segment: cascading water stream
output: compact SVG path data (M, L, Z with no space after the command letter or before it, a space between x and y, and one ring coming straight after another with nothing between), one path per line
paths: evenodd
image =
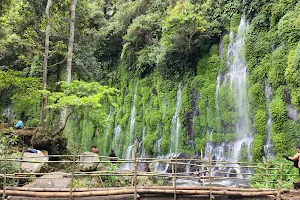
M205 155L207 157L209 152L212 160L236 162L242 161L241 158L250 161L252 157L251 153L251 149L253 138L251 127L249 108L249 104L247 96L247 71L245 58L243 54L244 38L247 30L249 26L243 17L242 17L239 25L237 34L235 37L232 31L230 34L230 38L227 55L226 64L228 72L222 80L219 73L217 78L216 97L216 104L219 104L219 89L223 83L229 82L229 86L233 97L236 116L234 127L235 138L229 142L224 142L217 144L213 144L211 140L206 144ZM228 169L221 166L217 166L215 167L218 171L214 173L215 175L222 174L223 171L229 171L235 174L231 176L237 176L241 177L240 172L240 167L237 165L232 167L235 169ZM245 168L243 172L249 172ZM217 112L219 107L216 105ZM219 114L217 113L217 119Z
M143 146L143 142L145 138L146 133L146 129L147 128L143 127L142 137L142 141L140 142L139 143L139 152L141 152L140 155L141 158L146 157L146 152Z
M162 135L160 131L161 131L161 128L159 123L157 126L158 136L158 137L154 145L154 151L158 153L155 153L158 155L156 156L161 156L160 151L161 153L161 151ZM168 103L166 94L164 94L164 101L163 108L164 114L163 113L164 117L166 114Z
M170 152L169 154L165 156L159 155L158 158L166 159L174 157L178 155L180 136L180 127L181 127L180 123L179 114L181 106L181 97L182 87L182 83L179 83L177 92L176 101L176 108L175 113L172 119L171 123L170 132L171 130L170 141ZM159 163L155 163L154 168L154 172L166 172L169 166L169 164ZM162 142L162 138L161 138L156 142L155 147L160 153L160 147ZM167 103L166 96L165 97L165 108L167 107ZM158 125L158 130L160 130L159 126Z
M105 128L105 135L104 139L103 152L107 153L106 150L107 152L107 147L109 142L108 139L110 124L110 123L112 116L113 115L109 114L107 120L107 124Z
M135 105L136 101L136 95L137 85L135 81L134 86L134 93L132 106L130 118L130 142L131 144L135 142L135 121L136 109Z
M116 154L118 155L119 153L119 149L121 137L122 131L120 125L119 125L115 127L114 130L114 136L112 144L112 148L114 149Z
M251 128L250 116L249 107L249 103L247 95L247 70L245 58L243 54L244 43L244 39L247 30L249 26L243 17L241 19L240 24L238 28L238 32L234 41L233 37L230 37L230 45L228 49L228 53L227 63L229 68L230 76L231 90L233 94L237 116L235 126L235 132L237 139L231 150L233 154L231 161L235 162L239 162L239 156L241 156L241 152L242 148L246 151L248 160L251 160L251 147L253 139L253 134Z
M178 153L178 150L180 138L180 127L181 127L180 123L179 114L181 106L181 95L182 85L180 82L178 86L177 95L176 110L171 122L171 128L170 126L171 132L170 149L170 153Z
M266 78L265 80L265 88L266 106L267 119L266 132L266 138L264 146L264 153L265 157L267 160L270 159L274 157L273 148L273 144L271 138L271 131L272 119L270 113L269 106L272 99L272 95L271 86L268 82Z
M221 81L221 75L219 72L217 78L216 92L216 96L215 100L216 104L216 116L217 132L219 133L221 131L220 128L220 122L219 107L219 92Z
M133 149L136 142L135 129L135 123L136 107L135 109L136 98L137 84L135 80L134 85L134 89L133 100L131 112L130 117L130 129L129 144L125 153L126 154L122 156L126 158L124 159L128 159L128 160L132 158L132 149ZM126 170L128 169L132 169L133 167L132 163L126 163L122 168Z
M3 119L5 123L12 123L12 122L16 117L16 115L12 112L12 108L11 105L6 106L3 110L2 117L2 119Z

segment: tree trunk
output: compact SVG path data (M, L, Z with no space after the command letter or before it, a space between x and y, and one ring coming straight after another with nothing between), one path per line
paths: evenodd
M77 0L72 0L71 11L70 31L70 32L68 48L67 63L67 69L66 80L67 82L71 82L71 78L72 64L72 55L73 51L74 37L75 21L75 17L76 11Z
M76 10L77 0L72 0L71 9L70 31L69 42L68 46L67 63L66 78L66 82L70 83L71 82L72 66L72 58L73 50L75 26L75 18ZM61 132L65 127L66 122L67 118L67 110L66 108L61 111L61 115L59 123L59 127L56 133L57 134Z
M47 76L48 58L49 41L50 33L50 19L49 12L51 4L51 0L48 0L47 3L45 14L46 16L46 22L45 41L45 46L44 63L43 68L42 85L42 89L45 90L46 90L47 84ZM45 125L46 116L47 112L46 108L47 102L47 97L44 93L42 99L41 117L40 122L40 127L43 129Z

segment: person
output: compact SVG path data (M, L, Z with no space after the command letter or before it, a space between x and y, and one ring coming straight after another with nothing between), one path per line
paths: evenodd
M15 126L16 129L22 129L23 128L23 124L22 120L21 120L17 122Z
M300 174L300 158L299 160L300 156L300 145L297 145L296 150L296 154L292 157L288 157L288 156L284 154L283 157L286 159L290 161L293 161L294 163L294 167L298 168L299 176Z
M94 145L94 147L93 145L90 151L97 154L98 152L99 154L99 151L97 147L97 146Z
M109 154L110 160L111 161L116 161L117 160L116 157L117 157L113 149L111 149L111 153Z

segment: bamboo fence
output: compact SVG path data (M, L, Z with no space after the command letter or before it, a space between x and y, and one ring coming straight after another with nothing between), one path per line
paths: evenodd
M133 169L124 171L108 171L80 172L75 170L77 164L84 163L95 163L86 161L79 161L79 157L90 156L86 155L76 155L76 146L74 146L74 155L43 155L50 158L57 157L68 160L48 161L45 163L69 163L72 167L71 173L63 173L64 176L71 178L71 188L33 188L19 187L19 180L24 179L31 179L33 176L38 177L49 173L23 173L19 170L13 173L7 173L6 168L9 163L20 163L24 162L35 163L43 163L46 161L34 161L22 160L19 158L8 158L6 155L0 162L4 164L4 173L0 175L3 180L3 190L0 190L0 194L4 200L7 195L17 196L36 197L46 198L53 197L69 198L78 197L117 195L134 194L135 200L142 194L173 194L175 200L178 195L208 195L210 199L214 199L214 195L225 195L245 197L250 197L272 195L278 199L280 199L282 193L289 192L282 189L283 179L283 164L278 167L270 167L266 161L259 167L257 163L243 162L231 162L212 160L209 155L207 161L202 157L199 159L182 159L177 156L166 159L150 158L138 158L135 151L132 152L132 159L118 159L114 161L109 161L110 157L103 156L99 156L100 162L96 162L104 164L111 163L118 165L129 163L133 163ZM253 170L257 169L265 171L265 176L263 182L265 182L265 189L242 188L230 187L218 187L212 186L213 180L222 180L226 179L241 180L249 180L249 176L254 175L251 173L242 173L218 170L218 167L223 169L226 168L240 168ZM106 188L73 188L73 180L78 177L83 177L86 176L121 176L132 177L132 187ZM166 180L172 180L174 186L152 186L138 187L138 177L142 176L151 177L159 177ZM167 164L171 166L171 172L138 172L138 166L141 162L146 164L155 163ZM209 186L178 186L176 180L180 178L197 180L203 183L205 183ZM178 172L178 166L195 167L202 170L198 172ZM270 177L274 175L269 172L273 170L280 170L280 178L276 181L271 181ZM16 186L7 186L7 179L16 179ZM278 189L268 189L268 183L277 183ZM224 176L212 175L218 173ZM43 177L38 178L43 180ZM50 179L49 177L44 179Z

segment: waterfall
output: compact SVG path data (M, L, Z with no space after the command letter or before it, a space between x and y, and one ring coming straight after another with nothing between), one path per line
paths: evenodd
M244 40L245 35L247 30L249 26L246 22L244 18L241 18L240 24L238 28L238 32L234 39L233 35L231 32L230 43L228 49L227 65L229 69L230 85L233 97L234 97L235 108L236 114L235 132L237 139L231 148L232 156L230 160L238 163L242 148L246 149L247 156L251 161L251 147L253 139L253 135L251 129L250 115L249 108L249 104L247 94L247 71L245 58L243 54Z
M170 152L169 154L164 156L162 155L158 155L157 158L164 159L168 159L174 157L178 155L178 150L180 138L180 123L179 114L181 106L181 97L182 85L183 84L179 83L177 92L176 107L175 113L172 119L171 123L170 132L171 130L170 141ZM165 173L167 170L169 166L169 164L162 163L156 162L154 165L154 172L161 172ZM161 134L159 134L160 138L156 141L155 145L155 149L159 154L160 152L161 145L162 141L162 137ZM164 110L165 112L168 105L168 102L165 94L164 99ZM160 129L162 128L158 124L157 129L158 133L160 133Z
M125 153L126 154L122 156L126 158L124 159L128 159L128 160L132 158L132 150L134 147L136 142L135 129L135 119L136 111L135 104L136 102L137 84L135 80L134 85L134 90L132 106L130 117L130 127L129 134L130 132L129 139L129 144ZM127 163L121 168L126 169L132 169L132 163Z
M109 114L107 120L107 124L105 128L105 130L104 143L102 152L105 154L107 154L108 151L109 153L109 149L107 149L109 143L108 139L110 124L112 116L113 115Z
M177 95L176 110L171 122L171 128L170 126L171 131L171 134L170 139L171 137L170 144L170 153L177 153L178 151L179 144L180 138L180 127L181 127L180 123L179 114L181 106L181 95L182 85L180 82L178 86Z
M230 37L226 61L227 73L224 77L221 77L220 73L218 74L216 88L216 112L217 124L220 119L218 119L219 113L219 105L220 101L219 96L219 90L223 83L229 85L234 102L234 109L236 116L234 127L234 139L229 142L222 142L218 144L213 144L212 141L211 130L207 131L209 142L207 142L205 150L206 159L209 151L212 160L238 162L242 159L249 162L252 158L251 150L253 138L253 134L251 129L251 125L249 108L249 104L247 96L247 71L245 58L243 54L244 38L247 30L249 26L243 17L241 19L236 36L230 31ZM228 176L236 176L241 177L240 172L251 172L247 169L240 169L238 165L233 166L232 170L220 165L216 165L214 168L215 172L214 175L223 175L222 172L228 172L237 173L237 175L231 174Z
M126 160L130 160L132 156L132 149L134 148L135 144L135 143L129 146L128 147L126 151L125 158ZM121 168L124 170L129 170L133 169L133 163L125 163Z
M157 127L158 137L154 145L154 152L156 152L157 156L160 156L161 155L161 151L162 137L162 133L163 131L160 124L158 124ZM164 110L163 114L165 117L166 113L168 104L167 96L166 93L164 93L164 97L163 112Z
M146 157L146 152L143 146L143 142L145 138L146 133L146 129L147 128L143 127L142 135L142 139L140 143L139 141L139 152L141 152L140 155L141 158Z
M163 132L161 124L159 124L161 123L157 124L157 130L156 128L157 134L157 139L155 143L154 144L154 151L156 155L156 156L160 156L161 155L161 151L162 135L163 133L162 134L162 130Z
M271 138L271 131L272 119L270 114L269 105L272 99L272 95L271 86L268 82L266 78L265 81L265 88L266 106L267 119L266 130L266 138L264 146L264 153L265 157L267 160L274 157L273 150L273 144Z
M121 137L122 131L120 125L117 125L114 129L114 135L112 145L112 147L115 151L118 156L119 151L120 147L119 149Z
M13 113L11 105L7 105L3 110L2 117L4 123L9 123L9 125L14 125L14 121L16 117L17 116Z
M137 85L135 81L134 83L134 91L133 100L131 112L130 119L130 142L131 144L134 143L135 137L135 120L136 110L135 106L136 100L136 95Z
M215 103L216 101L216 116L217 132L219 133L221 132L220 127L220 123L219 108L219 92L221 81L221 75L219 71L217 78L216 91Z

